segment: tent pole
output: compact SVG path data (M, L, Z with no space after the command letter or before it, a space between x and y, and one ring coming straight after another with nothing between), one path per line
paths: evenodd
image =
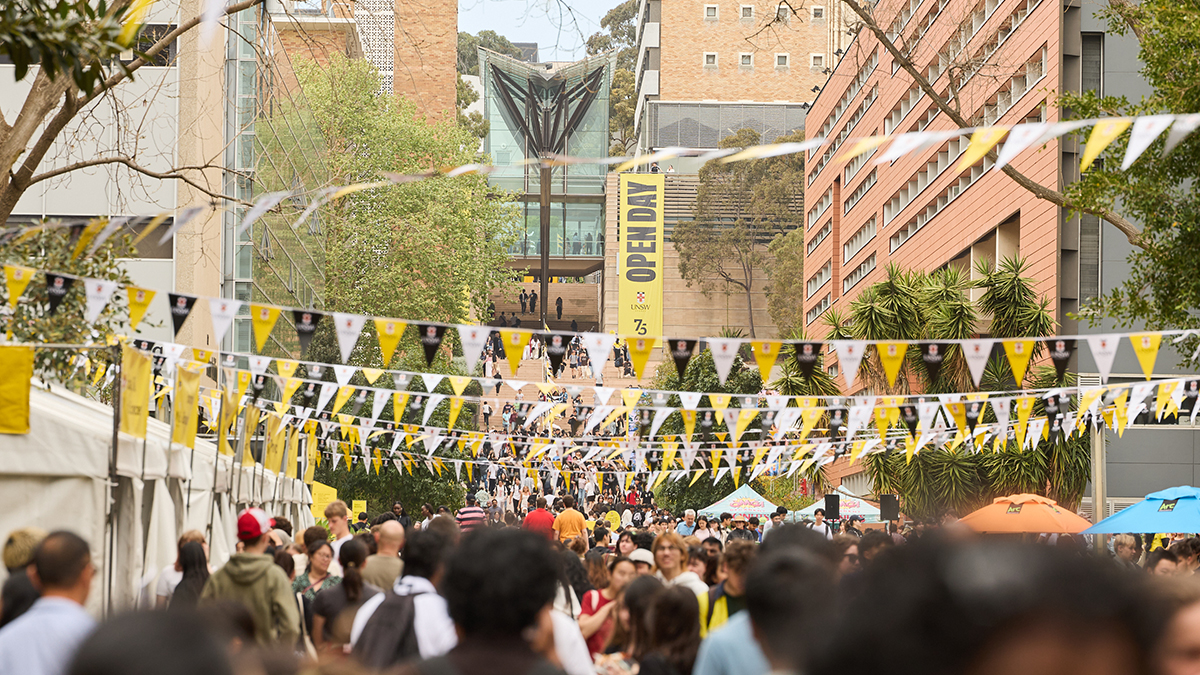
M215 512L217 505L217 492L216 488L219 475L219 467L221 454L220 439L220 430L218 429L216 448L214 456L214 465L212 489L210 493L210 505L206 538L211 544L213 535L213 523L215 516ZM217 368L217 376L218 392L222 391L220 384L220 380L223 374L223 369ZM222 412L218 410L216 422L219 427L222 422ZM224 398L223 396L217 400L220 405L224 405ZM229 481L232 485L232 474Z
M121 377L121 347L116 345L112 348L113 358L113 366L118 369L117 376L114 380L113 395L113 418L112 443L109 459L108 492L106 502L106 541L107 551L105 557L107 561L103 591L106 614L110 615L114 612L112 592L115 558L115 494L118 484L116 462L119 440L122 384Z
M1097 523L1105 518L1107 508L1106 447L1106 436L1103 424L1097 424L1095 419L1090 426L1091 440L1092 482L1092 507L1093 523ZM1096 534L1094 541L1094 551L1099 555L1107 555L1107 534Z

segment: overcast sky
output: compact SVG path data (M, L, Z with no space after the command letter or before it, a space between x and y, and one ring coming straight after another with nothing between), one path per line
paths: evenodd
M577 60L586 54L585 43L587 37L600 30L600 20L608 10L619 4L621 0L459 0L459 30L473 34L490 28L513 42L536 42L539 46L539 56L542 61L561 60Z

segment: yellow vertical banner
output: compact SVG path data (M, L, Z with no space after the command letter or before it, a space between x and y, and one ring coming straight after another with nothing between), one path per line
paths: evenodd
M0 350L0 370L4 375L0 380L0 434L27 434L30 430L30 394L35 352L33 348L28 346L2 346Z
M201 373L181 366L176 368L175 396L172 409L173 421L172 442L188 448L194 448L197 431L198 405Z
M338 498L336 489L330 486L315 481L311 483L311 490L313 502L311 505L311 511L315 519L323 520L325 517L324 512L326 507Z
M619 218L618 281L618 333L627 336L662 336L663 316L664 205L665 187L665 174L621 173L619 179Z
M253 456L251 441L256 432L260 419L261 409L253 405L246 406L246 413L244 431L243 455L242 462L243 466L255 466L257 463ZM236 431L236 422L234 427Z
M146 438L150 389L152 374L152 358L125 344L122 348L121 383L121 408L120 431L136 438Z

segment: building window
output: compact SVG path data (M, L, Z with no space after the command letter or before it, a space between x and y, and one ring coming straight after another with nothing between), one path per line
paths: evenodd
M777 53L775 56L775 63L777 68L787 68L789 65L789 54L781 54Z
M811 14L811 19L815 22L824 21L825 17L825 8L822 6L813 6L810 8Z
M790 7L781 4L777 7L776 20L782 23L788 23L791 13Z
M754 19L754 5L740 5L741 19Z
M713 21L718 20L718 5L704 5L704 16L705 20L709 20Z
M708 68L715 68L718 66L717 53L708 52L703 54L703 65Z
M824 54L810 54L810 67L813 69L820 69L824 68Z
M741 53L739 62L741 67L745 67L748 68L753 66L753 53Z

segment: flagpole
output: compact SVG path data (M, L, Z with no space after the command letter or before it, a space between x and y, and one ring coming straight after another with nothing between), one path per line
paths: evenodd
M1091 436L1092 488L1092 507L1093 523L1097 523L1104 519L1107 509L1106 445L1106 436L1103 424L1097 424L1099 420L1093 419L1090 432ZM1095 534L1094 551L1099 555L1105 555L1107 551L1107 534Z

